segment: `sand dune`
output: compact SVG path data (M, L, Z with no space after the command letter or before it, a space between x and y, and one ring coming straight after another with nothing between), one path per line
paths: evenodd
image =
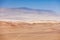
M0 40L60 40L60 23L33 23L31 24L32 23L20 22L13 22L9 21L11 22L4 21L0 21Z

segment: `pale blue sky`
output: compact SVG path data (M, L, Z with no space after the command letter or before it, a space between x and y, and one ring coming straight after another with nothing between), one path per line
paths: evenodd
M59 15L60 13L60 0L0 0L0 8L13 8L26 7L36 9L42 9L47 10L51 10L56 11Z

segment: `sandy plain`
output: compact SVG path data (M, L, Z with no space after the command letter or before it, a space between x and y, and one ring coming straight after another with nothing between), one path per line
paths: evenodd
M34 23L30 24L32 23L19 22L15 23L17 22L12 22L0 21L0 40L60 40L60 23Z

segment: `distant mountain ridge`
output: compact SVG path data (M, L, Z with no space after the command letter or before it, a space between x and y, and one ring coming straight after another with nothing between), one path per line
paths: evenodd
M19 8L11 8L14 9L18 9L22 10L20 9L24 10L35 11L42 12L40 11L51 12L55 12L51 10L50 10L38 9L34 9L25 7L21 7Z
M0 19L8 19L17 20L30 21L35 20L33 21L46 20L60 20L60 17L58 16L57 15L54 11L50 10L46 10L38 9L33 9L25 7L21 7L19 8L0 8Z

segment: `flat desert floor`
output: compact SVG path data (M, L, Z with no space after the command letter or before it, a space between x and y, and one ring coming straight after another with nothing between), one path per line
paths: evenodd
M0 40L60 40L60 23L32 23L31 25L31 23L17 22L10 22L0 21Z

